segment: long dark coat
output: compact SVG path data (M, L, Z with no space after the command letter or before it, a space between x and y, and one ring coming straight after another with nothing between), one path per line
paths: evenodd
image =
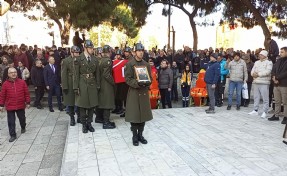
M125 121L135 123L140 123L148 121L152 119L153 118L151 110L148 88L149 87L140 87L136 78L135 66L143 66L147 67L150 78L151 78L151 69L149 64L143 60L141 61L137 61L136 59L132 59L126 64L125 71L125 75L126 83L128 84L129 88L127 98L126 108Z
M114 100L115 96L115 83L112 74L112 66L113 64L110 58L106 57L102 57L104 58L100 58L100 62L99 66L100 70L100 88L101 86L99 93L99 108L104 109L114 109L115 104Z
M98 106L98 91L100 88L100 80L99 63L97 59L93 56L91 56L91 60L89 64L86 57L83 52L77 59L74 63L75 67L74 80L74 85L73 83L74 91L79 89L79 95L76 95L75 104L76 106L84 108L93 108L97 106Z
M74 62L76 59L77 58L73 58L70 56L66 58L62 61L61 74L61 82L63 91L65 89L69 90L67 94L63 93L64 105L67 106L74 106L75 104L75 95L73 87L73 83L74 71L75 71L74 66Z

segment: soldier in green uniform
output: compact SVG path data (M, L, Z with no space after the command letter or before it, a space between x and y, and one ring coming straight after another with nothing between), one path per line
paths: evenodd
M138 146L140 141L143 144L147 144L147 140L143 136L142 134L144 130L145 122L150 120L153 118L151 110L149 95L149 92L148 92L151 81L141 82L137 80L136 72L135 68L142 68L146 67L148 71L149 76L151 79L151 69L149 64L143 60L144 48L140 42L135 45L135 58L130 60L126 65L125 70L125 76L126 82L129 87L129 90L127 96L126 110L125 119L126 121L131 123L131 129L133 133L132 141L134 146Z
M92 125L94 108L98 105L98 92L100 88L100 82L99 63L97 59L93 55L93 50L94 46L91 40L86 40L84 43L84 52L78 57L74 63L75 67L74 80L74 91L76 94L75 104L79 107L82 125L82 129L83 133L87 133L89 131L94 133L94 129Z
M99 101L99 105L97 109L97 117L103 118L103 129L112 129L116 127L114 122L110 122L110 112L114 107L115 87L115 83L112 74L112 66L113 64L110 58L110 46L106 45L103 48L103 52L99 62L100 72L100 78L101 76L100 82Z
M122 98L124 103L124 107L126 107L126 102L128 90L129 86L126 83L126 81L123 85L123 89L121 95ZM125 47L124 50L124 57L123 57L124 59L129 61L133 59L134 59L131 53L131 48L129 47ZM119 116L121 117L125 117L125 111L124 113Z
M75 105L75 95L73 87L73 78L75 69L74 68L74 62L79 55L80 51L80 48L77 46L72 46L71 51L71 56L70 56L66 58L62 61L61 74L61 78L62 88L63 94L64 104L67 108L66 107L68 115L69 113L70 119L70 126L75 126L75 119L74 114L75 116L75 110L77 113L77 122L80 123L80 119L77 107Z

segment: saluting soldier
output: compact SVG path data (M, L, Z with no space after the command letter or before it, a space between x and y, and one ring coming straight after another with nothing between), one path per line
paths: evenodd
M80 117L81 115L82 128L82 132L85 133L89 132L94 132L93 126L91 125L93 116L94 109L98 104L98 91L100 88L100 82L99 63L97 59L93 55L93 50L94 46L91 40L86 40L84 43L84 52L78 57L74 63L75 67L74 80L74 91L76 94L75 104L79 107Z
M103 52L99 62L100 72L100 88L101 86L99 93L99 105L97 109L98 114L102 117L104 121L103 125L103 129L112 129L116 127L114 122L110 122L110 111L114 108L115 88L115 84L114 79L112 73L112 66L113 64L110 58L110 46L106 45L103 48Z
M146 69L149 75L150 80L151 78L151 69L149 64L143 60L144 48L140 42L135 45L135 58L131 59L126 65L125 70L125 78L126 82L129 87L129 90L127 95L126 112L125 120L131 123L131 129L133 133L132 141L134 146L138 146L140 141L143 144L147 144L147 140L143 136L142 134L144 130L145 122L150 120L153 118L151 110L149 95L148 90L152 80L142 82L137 79L137 73L136 69Z
M81 51L79 47L77 46L72 46L71 51L71 56L70 56L66 58L62 61L61 74L61 78L62 88L63 94L64 104L67 108L66 109L70 117L70 126L75 126L75 119L74 115L76 110L77 116L77 123L80 123L80 119L77 107L75 105L75 95L73 87L73 78L75 69L74 68L74 62L79 55L80 51Z

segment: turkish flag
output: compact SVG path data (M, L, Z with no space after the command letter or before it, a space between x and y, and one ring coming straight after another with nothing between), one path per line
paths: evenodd
M0 16L4 15L10 8L10 4L2 0L0 0Z

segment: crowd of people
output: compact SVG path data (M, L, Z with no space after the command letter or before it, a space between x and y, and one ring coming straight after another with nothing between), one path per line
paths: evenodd
M140 43L136 44L133 49L129 47L122 48L116 47L114 49L107 45L95 48L90 40L80 40L75 37L72 49L53 46L43 49L22 44L21 46L0 46L1 63L0 68L0 80L2 84L2 89L0 99L0 107L7 106L7 99L6 95L10 96L8 83L18 82L24 89L16 96L23 97L19 106L11 109L7 108L8 123L11 141L16 140L15 127L15 114L16 112L21 123L22 132L25 132L25 126L23 109L23 103L29 107L30 101L27 85L33 85L35 89L35 100L33 106L39 109L43 109L41 101L46 90L48 94L48 106L50 112L54 112L52 100L52 96L56 95L58 108L61 112L65 109L71 118L70 125L74 126L77 122L82 124L82 133L95 132L92 124L94 112L96 116L95 123L103 123L103 129L115 129L115 123L110 121L110 113L115 113L126 118L126 121L131 122L131 129L133 133L133 144L137 146L139 142L146 144L146 140L142 135L145 123L144 122L152 119L148 94L149 87L155 86L159 89L162 108L172 108L172 101L176 102L179 100L178 83L180 84L183 107L189 107L191 86L193 74L205 69L205 76L206 88L208 92L209 106L205 113L215 113L215 106L219 107L223 106L224 89L229 78L227 110L231 110L234 89L236 92L236 110L240 110L240 107L249 107L251 87L253 87L254 101L254 110L248 115L259 115L259 104L262 96L263 102L263 111L260 117L265 118L274 103L275 113L267 120L278 121L282 109L284 117L281 123L287 124L287 61L287 47L279 48L274 40L269 39L270 46L268 50L260 49L253 51L235 51L231 48L225 50L222 48L213 50L213 48L203 50L193 51L187 46L174 53L171 49L166 50L154 48L147 52ZM242 96L243 86L248 90L247 98ZM156 73L156 77L152 77L152 73ZM22 80L26 83L24 87ZM139 109L138 104L143 107ZM77 120L74 118L77 113Z

